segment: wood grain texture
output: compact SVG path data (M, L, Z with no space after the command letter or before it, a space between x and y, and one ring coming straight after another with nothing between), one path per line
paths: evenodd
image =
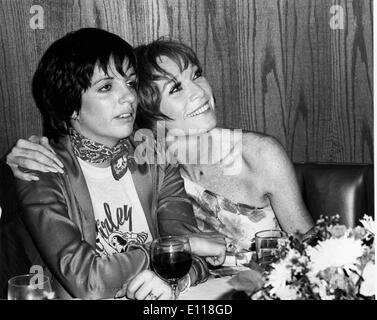
M30 85L33 73L40 57L51 43L68 32L83 27L99 27L118 34L134 45L145 43L160 37L170 37L188 44L196 51L215 94L220 125L262 132L275 136L284 146L293 161L373 163L373 83L372 0L148 0L56 0L50 1L0 0L0 7L0 118L0 154L4 154L18 138L41 133L41 120L31 95ZM34 30L29 27L30 7L35 4L41 5L45 12L45 30ZM332 15L329 8L334 5L340 5L344 10L344 29L332 30L329 24Z

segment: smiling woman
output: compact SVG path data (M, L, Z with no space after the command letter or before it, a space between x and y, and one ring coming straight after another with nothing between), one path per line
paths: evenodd
M193 134L208 131L216 126L216 121L215 104L211 86L203 75L199 60L193 51L189 48L178 43L172 42L165 46L159 46L160 42L156 41L147 46L141 46L136 48L136 52L143 61L139 65L139 88L140 104L144 107L137 121L140 127L147 127L156 129L156 124L152 119L169 120L165 123L168 131L174 129L182 135Z
M281 228L285 231L306 233L310 231L313 223L301 196L296 179L294 168L282 146L273 138L259 133L243 131L241 140L230 129L217 128L215 101L211 86L202 73L199 61L194 51L183 43L161 39L136 48L139 67L139 107L136 121L140 127L146 126L156 130L159 121L165 121L167 150L175 150L170 147L174 144L186 149L173 156L179 162L181 174L185 181L186 190L193 200L198 224L205 230L217 231L226 237L230 250L250 250L255 233L261 230ZM211 155L209 161L193 164L185 161L189 153L188 159L195 159L197 153ZM228 175L226 170L234 165L239 168Z
M191 130L199 129L200 131L212 129L216 124L215 105L211 87L206 79L202 76L202 72L199 66L191 62L184 68L180 60L177 62L166 56L160 56L158 59L158 64L161 69L165 70L165 74L158 73L155 75L159 80L155 81L160 92L161 96L161 106L160 111L168 117L173 120L166 123L168 130L178 128L186 134Z

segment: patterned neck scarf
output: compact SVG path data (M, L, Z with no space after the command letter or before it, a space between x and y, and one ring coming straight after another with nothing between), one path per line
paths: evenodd
M133 157L129 156L128 142L128 138L122 139L112 148L106 146L102 144L89 139L80 134L78 131L71 127L69 131L70 140L73 147L74 154L81 159L90 163L98 164L110 161L112 173L115 180L120 180L127 171L128 165L128 160ZM131 172L135 170L134 166L130 166Z

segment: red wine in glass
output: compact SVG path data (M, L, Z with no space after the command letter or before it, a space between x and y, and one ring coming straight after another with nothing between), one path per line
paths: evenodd
M157 254L153 257L153 265L155 272L161 276L161 277L170 281L174 280L178 280L185 276L188 272L190 268L192 263L192 259L191 254L183 251L176 252L168 252Z
M177 286L178 280L184 277L189 272L192 262L191 250L188 238L182 237L174 237L163 237L153 240L151 248L151 254L152 266L157 275L170 283L173 293L173 298L177 299Z

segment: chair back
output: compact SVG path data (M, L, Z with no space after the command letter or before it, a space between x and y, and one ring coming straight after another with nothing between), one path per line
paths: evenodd
M363 164L339 164L317 163L295 163L296 174L303 196L305 203L315 222L321 215L329 216L339 214L341 223L345 224L348 227L353 227L357 225L359 220L366 214L374 217L374 169L373 165Z

